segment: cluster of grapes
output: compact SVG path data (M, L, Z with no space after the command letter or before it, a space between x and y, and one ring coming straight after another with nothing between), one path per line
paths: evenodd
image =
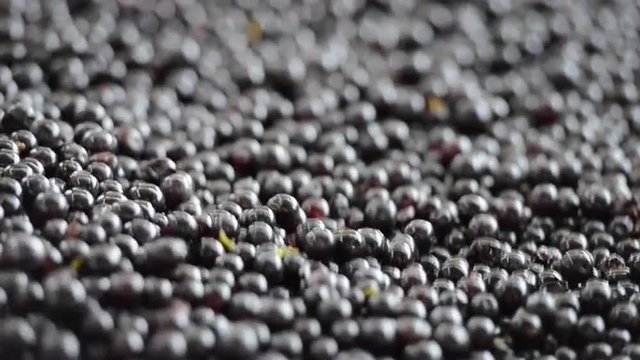
M16 360L213 360L284 359L341 360L640 359L640 108L635 76L640 74L640 5L634 1L487 0L481 1L371 0L9 0L0 2L0 358Z

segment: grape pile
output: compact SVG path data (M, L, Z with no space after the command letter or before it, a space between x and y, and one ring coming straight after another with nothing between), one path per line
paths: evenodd
M640 4L636 1L489 0L485 1L371 0L8 0L0 2L0 358L15 360L277 360L282 359L343 360L640 359L640 98L634 77L640 73Z

